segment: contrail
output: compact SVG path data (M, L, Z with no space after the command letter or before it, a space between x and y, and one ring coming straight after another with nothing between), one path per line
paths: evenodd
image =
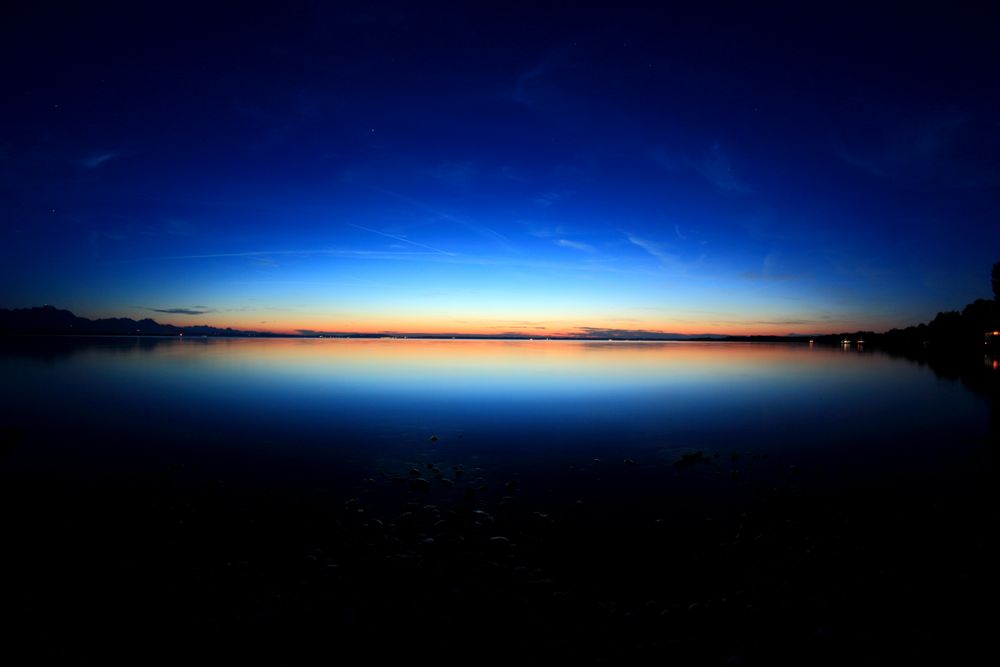
M419 247L431 250L438 253L449 256L455 256L455 253L446 251L424 244L410 240L404 237L383 232L356 224L352 224L353 227L376 234Z

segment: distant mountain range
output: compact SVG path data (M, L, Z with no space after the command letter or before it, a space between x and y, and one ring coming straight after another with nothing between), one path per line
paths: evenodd
M71 312L50 306L20 309L0 309L0 335L129 335L176 336L180 335L243 337L277 336L266 332L246 331L208 326L178 326L159 323L152 319L110 318L92 320L77 316Z
M19 309L0 309L0 335L108 335L153 336L270 337L346 337L363 338L382 337L487 339L492 338L523 339L544 337L510 334L499 335L402 333L396 332L366 334L362 333L301 330L294 334L279 334L271 332L241 330L208 326L179 326L160 323L152 319L108 318L93 320L77 316L70 311L47 306ZM731 341L782 342L807 340L809 336L732 336L713 334L682 334L647 331L589 328L584 334L575 336L550 336L554 340L588 340Z

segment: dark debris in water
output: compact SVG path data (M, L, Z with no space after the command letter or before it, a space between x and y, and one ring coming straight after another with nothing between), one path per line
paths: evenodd
M679 468L686 468L701 464L706 464L710 463L710 458L705 456L705 454L701 451L697 451L692 453L683 454L680 458L676 460L674 465Z

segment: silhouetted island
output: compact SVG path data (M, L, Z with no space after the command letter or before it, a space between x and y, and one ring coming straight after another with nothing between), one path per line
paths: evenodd
M176 336L181 335L237 337L273 337L277 335L268 332L248 331L208 326L178 326L160 323L148 318L140 320L128 318L105 318L93 320L80 317L69 311L47 305L39 307L19 309L0 309L0 335L114 335L143 336Z

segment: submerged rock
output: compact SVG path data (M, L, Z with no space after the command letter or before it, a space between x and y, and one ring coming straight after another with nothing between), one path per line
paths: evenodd
M493 548L505 550L511 546L511 541L507 537L501 536L494 536L489 539L489 543Z
M703 452L699 450L699 451L682 455L675 463L675 466L679 468L684 468L693 466L700 463L708 463L709 459L705 456Z

